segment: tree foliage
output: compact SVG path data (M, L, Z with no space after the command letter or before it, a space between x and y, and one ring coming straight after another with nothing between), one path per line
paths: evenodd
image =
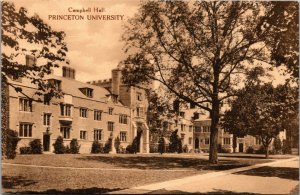
M283 131L286 118L289 112L296 112L298 103L296 92L297 90L287 85L280 85L275 87L271 84L264 84L262 85L250 85L240 91L240 96L231 102L231 109L225 112L224 119L222 125L226 131L241 136L250 135L260 137L262 141L263 146L266 150L266 157L268 157L268 149L272 139L277 137L280 131Z
M50 74L53 67L58 67L60 62L66 62L67 45L64 41L65 35L64 31L55 31L37 15L30 16L24 6L17 10L14 4L10 2L4 1L2 3L2 27L1 31L2 37L2 53L1 74L2 78L6 80L9 77L15 79L17 79L21 77L29 79L37 88L36 95L46 95L58 97L62 94L50 83L49 83L44 79L45 75ZM30 67L23 63L26 55L30 55L41 62L40 64L34 63ZM16 90L29 98L33 98L27 94L23 93L21 88L16 87L10 83Z
M209 2L203 1L190 2L182 1L147 1L140 4L139 13L130 19L123 36L127 58L123 63L124 82L131 85L152 80L159 82L167 88L168 92L174 94L179 100L194 104L210 113L211 119L210 156L210 163L217 163L217 142L220 104L236 94L236 87L243 82L243 75L250 69L256 66L260 66L264 63L273 63L276 52L270 53L274 45L274 31L282 28L282 22L274 24L269 22L275 14L273 4L266 2L213 1Z

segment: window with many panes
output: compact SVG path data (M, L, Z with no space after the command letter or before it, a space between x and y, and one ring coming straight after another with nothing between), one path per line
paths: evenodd
M223 140L224 144L230 144L230 138L224 138Z
M102 116L102 111L98 110L94 110L94 120L96 120L100 121Z
M209 138L205 138L205 143L207 146L210 142L210 139Z
M50 126L51 116L51 114L49 113L44 113L43 118L43 125L46 126Z
M19 130L19 137L32 137L32 126L34 126L30 123L20 123Z
M108 124L108 131L113 131L114 129L114 122L109 121Z
M181 131L185 131L185 127L186 125L185 124L181 124Z
M88 109L86 108L80 108L80 117L87 118L88 116Z
M81 130L80 133L80 139L82 140L86 140L87 138L87 132L83 130Z
M120 116L119 114L119 123L124 124L128 124L128 119L127 115L125 115L121 114Z
M210 132L210 126L203 126L203 132Z
M60 132L62 135L64 139L70 139L70 129L72 129L68 126L61 126L60 128Z
M61 117L62 116L71 116L71 105L67 104L60 104Z
M137 116L139 117L143 117L143 108L141 107L137 107Z
M121 131L120 134L120 141L122 142L126 142L127 140L127 132L125 132Z
M112 115L113 113L113 108L110 107L109 110L109 115Z
M102 131L101 129L94 129L94 139L95 141L102 140L102 133L101 135Z
M21 111L32 112L32 101L28 99L24 98L20 98L19 101L19 110Z

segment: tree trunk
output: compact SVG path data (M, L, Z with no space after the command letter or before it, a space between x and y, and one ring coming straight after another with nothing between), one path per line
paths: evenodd
M269 157L269 147L267 145L266 150L265 158L268 159Z
M217 149L218 141L218 131L219 113L219 103L217 99L213 101L211 115L211 126L210 143L209 158L209 162L213 164L217 164L218 162L218 153Z
M1 121L2 125L1 132L2 145L1 146L2 152L2 156L5 157L6 151L6 146L7 138L6 140L7 134L7 130L9 127L9 91L8 87L7 80L3 75L1 78Z

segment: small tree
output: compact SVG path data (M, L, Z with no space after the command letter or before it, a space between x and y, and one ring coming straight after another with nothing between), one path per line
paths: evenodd
M121 152L120 151L120 147L121 143L119 137L117 137L114 141L114 146L116 149L117 153Z
M170 137L169 150L171 153L174 153L178 151L178 136L177 134L178 130L176 129L177 130L173 131Z
M6 132L6 140L5 155L7 158L8 159L14 159L16 155L16 151L17 145L20 140L20 138L18 138L18 136L17 132L9 129L7 129Z
M177 151L178 153L182 153L183 151L182 141L179 137L178 139L178 144Z
M139 150L140 145L140 141L142 133L141 129L140 131L139 129L137 132L137 135L134 139L131 145L130 150L132 153L137 153Z
M112 138L109 138L105 144L103 151L104 149L104 153L109 153L111 151L112 147Z
M274 143L274 147L276 154L278 154L282 153L282 143L280 139L279 138L275 138L274 141L273 145Z
M58 136L54 144L53 143L54 149L54 153L57 154L64 154L66 149L66 147L65 147L63 142L63 138L62 136Z
M102 152L103 148L99 142L100 141L94 141L92 144L91 154L92 153L99 153L103 152L103 150Z
M160 137L158 144L158 151L161 155L162 154L165 152L165 142L164 137Z
M291 149L290 142L286 141L288 140L283 140L282 146L282 150L283 154L291 154Z
M79 154L79 150L81 146L79 145L77 139L72 139L70 143L70 153L75 154Z
M31 154L41 154L43 153L41 140L39 139L35 139L33 140L29 143Z

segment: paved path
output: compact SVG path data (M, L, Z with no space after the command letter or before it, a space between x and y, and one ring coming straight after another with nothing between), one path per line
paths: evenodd
M160 193L161 192L168 193L168 191L171 193L176 191L180 191L183 193L203 193L214 192L245 193L272 194L289 194L292 189L295 188L299 181L287 179L283 179L278 177L272 177L252 176L240 174L233 174L241 171L245 171L265 166L272 167L284 167L299 168L299 156L291 159L277 160L272 162L253 165L251 166L216 172L193 176L183 178L169 181L152 184L143 186L135 187L130 189L114 192L111 194L136 194L156 192Z

